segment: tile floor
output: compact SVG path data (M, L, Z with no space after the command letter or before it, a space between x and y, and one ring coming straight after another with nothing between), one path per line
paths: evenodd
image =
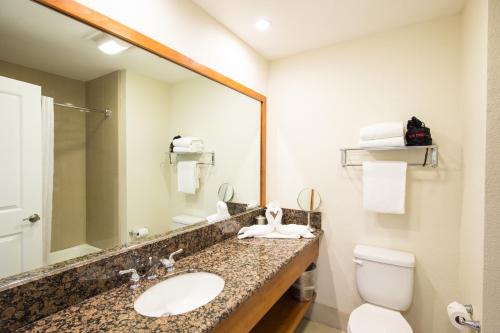
M296 333L346 333L337 329L327 326L323 324L305 319L304 319L299 326L295 332Z

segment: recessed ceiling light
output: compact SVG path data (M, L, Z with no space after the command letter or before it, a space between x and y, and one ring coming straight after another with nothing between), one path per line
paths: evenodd
M98 48L104 53L112 55L120 53L131 47L131 45L118 39L105 34L101 34L93 39L96 43Z
M267 19L265 18L261 18L256 21L255 26L257 30L264 31L268 30L271 26L271 22Z

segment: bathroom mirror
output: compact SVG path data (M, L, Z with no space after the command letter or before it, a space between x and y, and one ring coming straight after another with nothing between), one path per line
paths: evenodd
M301 190L297 198L297 202L299 206L302 210L309 211L313 211L320 207L321 202L321 198L319 192L312 188L306 188L302 190Z
M220 185L218 192L218 196L219 200L220 200L227 203L228 202L229 202L233 199L234 193L234 189L232 185L228 183L224 183Z
M0 0L0 216L0 252L10 254L0 261L0 279L44 266L58 264L59 270L65 260L87 256L135 242L150 240L156 236L204 222L217 209L218 193L226 200L244 204L262 199L263 185L261 177L261 125L262 99L249 89L231 90L229 79L223 84L205 77L219 77L197 63L184 60L183 67L145 50L130 40L126 42L97 29L99 22L87 25L32 1ZM169 152L172 139L179 134L182 138L174 152ZM150 40L149 49L163 50L161 44ZM220 183L229 182L223 191L219 189ZM190 65L203 75L187 69ZM114 35L127 29L122 26Z

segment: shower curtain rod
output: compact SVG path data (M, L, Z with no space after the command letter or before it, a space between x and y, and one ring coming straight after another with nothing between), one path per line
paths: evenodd
M65 107L77 110L77 111L89 113L91 112L104 114L104 115L106 119L111 117L112 113L112 111L108 109L102 110L88 108L84 107L80 107L69 104L65 104L56 102L54 102L54 105Z

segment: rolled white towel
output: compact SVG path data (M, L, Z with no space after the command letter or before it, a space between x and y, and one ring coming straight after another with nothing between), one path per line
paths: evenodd
M203 141L200 138L196 137L180 137L182 138L174 139L173 142L172 142L175 147L189 147L195 144L199 144L203 145Z
M405 141L404 137L393 137L395 138L390 138L374 140L362 140L359 144L360 148L368 148L389 147L405 147Z
M208 223L214 223L230 218L230 215L220 215L216 213L217 214L213 214L206 217Z
M284 235L297 235L304 238L313 238L315 237L308 229L306 225L289 224L287 225L280 225L276 226L276 231Z
M244 227L239 230L238 235L238 239L243 239L245 238L258 236L268 234L274 231L274 226L266 224L267 225L253 225L249 227Z
M360 129L360 140L362 141L383 139L397 137L404 137L404 122L382 122L384 123L379 123L364 127Z

